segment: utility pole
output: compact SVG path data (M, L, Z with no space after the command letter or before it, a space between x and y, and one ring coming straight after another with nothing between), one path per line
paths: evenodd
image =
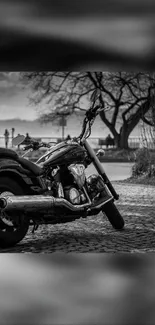
M65 136L65 127L67 124L66 117L70 114L66 113L58 113L56 114L60 116L59 124L62 128L62 140L64 140Z
M64 113L61 117L60 121L62 122L60 123L62 127L62 140L64 140L65 134L65 133L66 119L64 115Z

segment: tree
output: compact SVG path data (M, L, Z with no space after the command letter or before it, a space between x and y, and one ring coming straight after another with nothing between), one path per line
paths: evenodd
M155 75L153 72L152 75L152 99L149 111L143 119L142 132L143 145L148 148L150 148L150 144L152 149L152 144L154 149L155 141L155 90L153 86L154 84L154 79ZM147 127L146 125L147 123Z
M43 122L48 122L54 119L59 115L61 110L65 114L71 114L76 110L86 110L89 102L92 91L97 88L101 90L100 103L103 109L100 113L100 117L103 122L109 129L113 135L118 148L123 149L128 149L128 139L130 134L141 119L146 123L149 123L146 116L150 109L153 98L152 89L154 90L154 79L152 75L146 73L110 72L27 72L21 74L23 79L30 83L31 91L32 89L31 102L36 105L40 104L44 105L44 114L42 110L41 113L40 120Z

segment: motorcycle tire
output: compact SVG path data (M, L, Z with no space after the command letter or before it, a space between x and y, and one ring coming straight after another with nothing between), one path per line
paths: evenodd
M106 203L102 210L102 211L106 216L113 227L114 229L118 230L122 230L124 227L124 220L121 215L117 208L113 202L110 202Z
M20 222L16 224L15 220L11 219L11 217L6 214L2 212L0 212L0 247L2 248L6 248L11 247L15 245L21 241L25 236L28 230L29 226L29 219L24 215L20 214L19 217ZM7 192L11 193L13 195L24 195L24 191L20 184L15 181L14 179L7 177L0 177L0 195L4 195L1 193Z

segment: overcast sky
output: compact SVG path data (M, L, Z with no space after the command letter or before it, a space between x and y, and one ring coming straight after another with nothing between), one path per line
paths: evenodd
M35 108L29 105L28 95L30 93L25 85L24 88L19 78L19 73L17 72L0 72L0 119L7 119L18 118L30 120L37 118L37 113Z

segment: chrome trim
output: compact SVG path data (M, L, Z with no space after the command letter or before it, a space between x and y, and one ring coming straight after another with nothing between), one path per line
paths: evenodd
M28 195L26 196L16 196L10 197L12 196L4 197L0 197L0 208L2 211L9 212L22 211L27 213L28 212L34 213L38 212L45 213L51 210L55 207L64 207L72 211L79 211L79 212L85 209L86 208L90 207L91 203L91 202L83 204L84 205L74 205L67 201L66 199L62 198L56 198L52 196L34 195Z
M113 197L112 197L107 200L103 202L98 205L94 206L89 209L88 209L87 213L88 212L89 215L89 211L90 212L94 210L99 210L107 203L113 200Z
M105 201L94 207L93 208L95 209L98 208L96 209L100 208L105 204L114 199L113 198L112 196L111 198Z
M83 188L82 188L85 194L87 199L88 199L88 202L92 204L92 202L84 186Z
M75 180L79 187L80 188L82 188L84 185L86 179L85 170L85 166L82 164L70 164L68 167L68 169L73 176Z

